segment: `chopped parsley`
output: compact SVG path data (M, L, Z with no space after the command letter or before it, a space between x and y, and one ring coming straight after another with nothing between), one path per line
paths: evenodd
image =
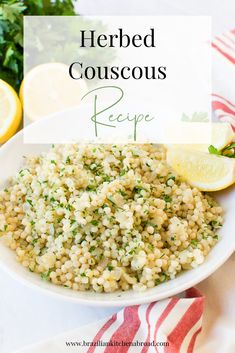
M107 175L104 175L103 177L103 181L106 182L110 182L111 181L111 177Z
M133 192L139 194L140 194L142 190L146 190L142 187L143 186L137 185L133 188Z
M225 156L231 158L235 158L235 144L234 142L232 143L220 150L215 147L216 146L210 145L208 148L209 153L212 154Z
M66 164L70 164L71 162L71 160L69 156L66 158Z
M34 238L31 243L33 245L34 245L38 242L38 238Z
M46 281L49 281L51 272L52 272L52 269L49 269L49 270L41 274L41 278Z
M32 200L28 199L27 198L27 202L28 202L30 206L33 206Z
M121 176L124 176L126 174L126 170L124 169L122 170L121 171L119 175Z
M120 189L117 191L121 196L125 197L126 195L127 197L127 193Z
M93 226L97 226L99 223L100 222L96 220L92 220L91 223Z
M116 204L112 196L108 196L107 198L113 205L117 205Z
M198 240L196 239L192 239L190 242L190 243L193 247L197 247L198 243Z
M72 231L72 235L75 236L76 236L78 232L77 229L75 229Z
M86 191L95 191L96 190L96 186L92 185L89 185L86 187Z
M172 198L168 195L164 195L163 198L165 202L170 203L172 200Z
M209 225L210 225L214 228L217 229L221 227L223 225L219 222L214 220L210 222Z

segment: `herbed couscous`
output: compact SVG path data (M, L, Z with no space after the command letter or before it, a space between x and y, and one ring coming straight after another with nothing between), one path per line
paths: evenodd
M30 271L40 274L42 279L77 290L92 290L98 292L110 292L118 290L144 290L155 286L169 279L173 279L181 271L194 268L203 263L206 256L218 240L217 232L222 223L222 208L208 195L191 186L173 172L166 163L164 147L150 145L65 145L53 146L47 153L27 158L24 167L15 177L10 180L6 189L0 192L0 226L1 234L10 248L16 252L17 260Z

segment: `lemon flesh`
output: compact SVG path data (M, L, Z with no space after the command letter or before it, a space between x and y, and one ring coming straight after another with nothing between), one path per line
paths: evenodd
M23 105L25 114L30 120L35 121L54 113L60 111L73 107L78 106L83 96L87 91L86 83L82 79L74 80L69 76L69 67L62 63L48 63L46 64L38 65L26 74L20 88L20 98Z
M4 81L0 79L0 144L5 142L11 137L12 137L17 130L20 124L22 117L22 107L19 99L16 93L12 87Z
M235 182L235 159L210 154L199 151L192 151L185 149L175 148L169 148L167 152L167 161L170 166L181 176L193 186L198 188L203 191L215 191L224 189L231 185Z

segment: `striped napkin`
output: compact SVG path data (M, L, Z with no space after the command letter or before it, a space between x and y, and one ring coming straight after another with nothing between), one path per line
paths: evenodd
M213 71L212 75L213 79L213 85L214 89L212 95L212 108L218 118L222 121L228 122L232 125L235 131L235 29L234 29L218 37L215 37L212 43L212 57Z
M16 353L121 353L153 353L193 353L196 338L201 330L204 298L198 290L192 288L185 292L185 297L176 297L144 305L137 305L126 307L111 317L69 332L53 338L40 344L33 345Z
M124 308L110 318L96 322L88 326L85 326L53 338L49 341L34 345L19 351L16 353L134 353L193 353L195 345L196 339L202 328L202 318L204 302L204 298L200 292L194 288L185 292L185 296L171 298L145 305L137 305ZM229 122L235 130L235 30L233 30L213 39L212 43L213 53L213 81L212 108L216 116L219 120ZM215 353L214 349L209 353Z

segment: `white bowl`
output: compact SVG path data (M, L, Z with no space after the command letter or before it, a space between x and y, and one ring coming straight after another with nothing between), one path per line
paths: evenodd
M185 290L195 285L209 276L220 266L226 261L235 249L235 186L224 191L213 194L218 200L225 211L225 219L224 224L219 233L221 238L217 245L212 249L205 262L198 268L181 273L178 277L165 283L141 293L132 291L108 293L80 292L75 291L43 281L38 275L30 272L18 263L15 259L15 253L9 249L4 245L2 240L0 240L0 266L12 276L16 279L37 290L40 290L73 302L82 303L89 305L104 306L119 306L145 303L158 300L172 296ZM0 188L4 187L4 183L8 177L14 175L20 168L23 162L23 156L39 153L49 147L45 145L31 145L23 143L23 133L21 131L10 140L10 141L0 148ZM45 129L54 128L55 124L54 119L45 119L29 126L27 129L36 128L40 131L45 131Z

